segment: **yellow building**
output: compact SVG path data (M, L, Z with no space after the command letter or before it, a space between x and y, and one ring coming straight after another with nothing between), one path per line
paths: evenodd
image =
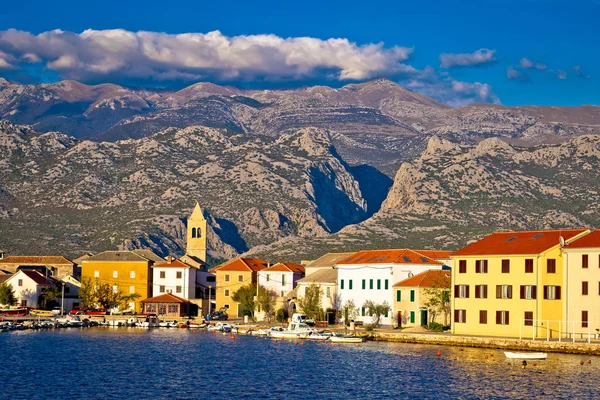
M566 229L560 230L497 232L465 247L452 254L452 283L453 287L452 310L452 332L456 334L520 337L557 337L565 332L562 294L564 285L563 256L561 242L567 244L589 232L587 229Z
M87 278L102 283L107 283L111 285L114 291L120 291L124 294L138 293L141 297L136 302L129 304L129 308L134 309L137 313L142 311L140 300L152 297L152 266L154 262L162 262L164 260L149 250L134 250L132 251L106 251L88 258L82 261L82 280Z
M243 286L257 284L257 273L262 270L271 266L268 262L260 259L244 258L236 258L211 270L211 272L216 274L216 309L226 308L230 318L239 318L243 317L243 311L241 305L232 299L233 294Z
M428 326L429 322L435 322L446 325L449 320L442 310L431 309L428 305L430 294L426 292L428 289L432 291L440 291L439 295L444 297L447 305L449 294L451 279L451 271L447 270L428 270L403 280L393 285L394 298L393 313L395 315L400 327L415 326Z

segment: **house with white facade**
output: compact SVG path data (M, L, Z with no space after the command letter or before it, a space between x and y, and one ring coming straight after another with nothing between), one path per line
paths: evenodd
M180 260L169 256L166 260L152 264L153 274L153 293L160 295L167 293L171 293L179 297L187 300L196 298L197 268Z
M395 249L391 250L374 250L360 251L345 259L338 262L334 267L338 272L337 280L338 286L339 301L342 305L348 300L352 300L359 311L359 315L355 320L368 323L372 322L372 316L368 315L368 311L364 306L365 302L369 300L377 304L387 302L390 306L390 312L380 318L380 325L392 325L392 309L394 302L392 284L431 269L442 269L444 262L432 257L437 257L441 259L449 258L450 252L430 250L415 251L410 249Z
M296 294L296 298L303 298L306 294L306 289L312 285L319 287L322 293L320 309L325 310L330 309L338 309L342 306L338 303L337 282L338 270L331 267L328 269L322 269L307 276L297 281Z
M54 280L46 277L37 271L27 270L20 270L7 279L5 283L12 286L18 305L25 307L39 308L41 305L40 297L44 288L49 288L54 285Z
M305 271L302 265L286 262L284 263L280 262L260 271L258 274L258 284L275 293L279 297L284 297L296 287L297 281L303 277Z

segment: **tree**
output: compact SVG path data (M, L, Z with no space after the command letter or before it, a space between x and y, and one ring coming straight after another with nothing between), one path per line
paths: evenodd
M267 317L269 324L271 321L272 314L275 310L276 298L276 293L262 286L259 286L258 294L257 299L258 304Z
M58 299L61 298L62 290L61 286L57 282L51 286L43 288L40 296L41 300L46 308L52 306L57 303Z
M428 309L430 318L429 317L428 326L434 321L437 315L443 313L444 317L444 326L448 325L448 318L451 312L450 289L450 273L447 271L441 271L443 272L435 276L432 281L432 285L423 289L423 295L424 299L423 306Z
M96 302L96 298L94 284L91 278L87 277L83 277L81 281L81 286L79 290L79 294L78 294L80 301L80 309L84 311L92 308Z
M122 296L121 292L113 290L113 287L108 283L99 283L97 281L95 293L97 303L103 308L107 310L115 307L120 304L120 300Z
M232 300L238 303L242 306L242 311L243 315L247 315L254 318L255 303L254 298L256 294L256 284L249 284L242 287L232 294Z
M129 308L129 303L134 302L142 296L138 293L137 292L126 295L121 295L120 300L121 305L124 310Z
M0 304L3 305L8 306L12 306L16 302L16 298L15 293L12 287L12 285L4 283L0 285Z
M351 320L355 319L358 315L358 310L353 301L354 300L347 300L342 307L342 313L344 318L345 324L348 324L350 320Z
M306 288L305 295L304 297L298 298L297 302L301 310L309 317L315 319L318 315L320 311L321 307L321 299L323 294L323 290L318 285L312 284Z
M377 327L380 321L381 315L386 315L390 312L391 308L388 302L384 301L383 303L377 304L371 300L367 300L363 305L369 315L375 316L375 321L374 326Z

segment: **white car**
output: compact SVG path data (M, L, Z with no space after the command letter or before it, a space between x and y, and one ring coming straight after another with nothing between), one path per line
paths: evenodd
M54 307L51 311L52 314L57 315L61 314L61 307Z

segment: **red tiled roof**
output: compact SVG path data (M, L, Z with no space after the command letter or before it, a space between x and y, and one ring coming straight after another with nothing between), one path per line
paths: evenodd
M441 285L443 287L450 288L451 279L450 275L451 275L450 271L446 270L428 270L408 278L397 283L392 286L395 287L432 287Z
M177 259L170 262L166 261L159 263L154 264L151 268L196 268L178 259Z
M74 263L62 256L8 256L0 259L0 264L26 264L30 265L35 264L68 264L72 265Z
M586 231L586 229L564 229L562 230L519 231L497 232L492 234L453 253L452 256L488 255L513 254L539 254L559 244L559 239L561 235L566 241Z
M442 263L432 258L425 255L409 249L391 249L389 250L372 250L360 251L345 259L338 262L338 264L410 264L430 264L441 265Z
M445 250L420 250L415 249L414 251L427 257L429 257L435 259L449 259L452 253L451 251Z
M262 270L268 267L268 262L260 259L244 258L240 257L223 264L212 269L211 272L218 271L252 271L254 272Z
M566 245L565 248L585 248L600 247L600 230L595 230L580 238L576 239L572 242Z
M50 286L54 283L51 279L47 278L39 272L30 270L22 270L19 272L21 272L27 276L34 281L34 282L39 285ZM17 274L13 275L14 276Z
M285 262L287 263L278 263L270 267L265 269L264 271L283 272L299 272L304 273L305 271L304 267L301 265L293 263L289 263Z
M188 303L189 301L182 298L169 293L166 293L161 295L143 300L142 299L141 303Z

